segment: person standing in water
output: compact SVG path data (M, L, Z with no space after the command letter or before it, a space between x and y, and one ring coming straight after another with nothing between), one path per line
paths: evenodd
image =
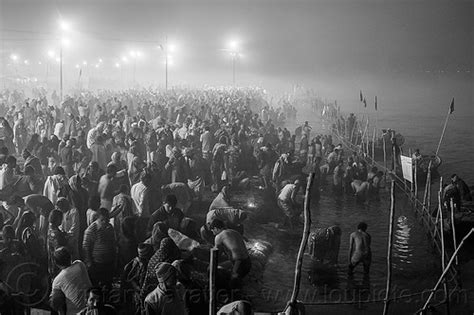
M369 275L370 266L372 257L371 248L371 236L366 232L367 228L367 224L364 222L358 223L357 231L353 232L350 236L349 259L349 264L348 271L349 275L352 275L354 269L359 263L363 263L364 273Z

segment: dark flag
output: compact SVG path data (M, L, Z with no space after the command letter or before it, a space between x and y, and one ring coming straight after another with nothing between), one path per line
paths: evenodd
M454 99L453 97L451 104L450 105L449 114L452 114L454 111Z
M79 77L83 76L82 75L82 67L79 72Z
M362 91L360 89L360 102L363 102L364 98L363 97Z
M377 96L375 96L375 108L376 112L378 108L377 100Z
M363 99L364 107L366 108L367 107L367 103L365 98Z

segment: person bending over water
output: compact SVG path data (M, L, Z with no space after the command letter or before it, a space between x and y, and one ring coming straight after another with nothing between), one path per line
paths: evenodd
M226 253L231 262L232 261L231 288L237 288L241 286L241 281L249 272L251 268L251 262L248 251L245 245L244 240L241 234L234 230L225 228L224 222L218 219L214 219L209 226L215 237L215 246Z
M352 276L354 268L360 263L364 264L363 265L365 275L369 273L372 256L371 249L371 236L366 232L367 228L367 224L364 222L360 222L357 228L358 230L350 234L349 260L348 272Z

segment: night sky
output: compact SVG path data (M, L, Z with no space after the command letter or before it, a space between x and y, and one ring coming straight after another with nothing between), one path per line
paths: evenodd
M136 62L137 76L144 81L153 79L162 84L163 54L157 47L166 37L178 47L174 57L174 64L170 69L170 80L177 84L203 85L208 84L229 84L231 79L231 59L223 50L231 39L238 39L242 57L237 64L237 79L242 85L259 84L311 84L324 90L332 81L344 88L355 83L354 90L382 78L406 78L425 80L426 76L437 75L472 82L473 55L474 1L361 1L357 0L311 1L59 1L11 1L1 0L2 66L9 61L8 56L13 52L31 60L47 59L46 51L57 44L58 19L70 21L72 46L66 51L64 59L71 69L83 60L91 61L103 58L105 74L113 75L113 64L120 61L121 56L134 49L142 51L145 56Z

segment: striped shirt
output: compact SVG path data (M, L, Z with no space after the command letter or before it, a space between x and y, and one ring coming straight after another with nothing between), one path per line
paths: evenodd
M95 221L86 229L83 242L83 248L85 256L87 262L96 263L110 263L114 261L116 253L115 246L116 242L114 229L112 225L108 223L99 228L98 221Z

